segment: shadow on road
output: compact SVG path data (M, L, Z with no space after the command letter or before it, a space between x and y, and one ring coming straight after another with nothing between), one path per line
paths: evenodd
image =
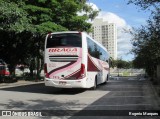
M160 108L157 101L152 88L149 81L147 80L140 81L138 80L118 80L114 81L110 80L107 85L103 85L99 86L97 90L107 91L111 91L105 95L86 107L82 110L77 113L73 116L68 119L81 119L83 115L87 119L95 119L99 118L104 119L133 119L137 118L142 119L159 119L159 116L152 116L154 117L148 116L139 116L137 117L133 116L129 116L129 112L142 112L142 113L146 111L159 112Z
M0 90L9 91L25 92L34 93L50 94L54 94L58 95L65 94L69 95L73 95L84 92L86 90L84 89L77 89L79 88L75 89L70 89L66 88L60 89L62 88L47 87L43 85L45 84L31 84L33 85L20 86L16 87L4 88L0 89Z

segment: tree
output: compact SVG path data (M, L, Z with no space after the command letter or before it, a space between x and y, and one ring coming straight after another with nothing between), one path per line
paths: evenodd
M114 61L111 57L111 66L112 68L117 67L118 73L118 77L119 75L119 69L128 69L133 68L132 63L132 61L126 61L121 59L115 60Z
M38 47L41 49L43 49L44 43L44 34L48 33L49 32L72 30L85 31L90 31L91 25L90 23L86 22L89 19L93 19L98 13L98 11L94 11L91 7L86 4L86 0L81 1L77 0L53 0L49 1L45 0L41 0L27 1L28 0L25 1L26 5L25 10L27 11L32 19L32 23L34 24L36 29L36 33L34 35L36 36ZM77 13L81 11L83 11L82 10L86 12L86 14L79 16ZM39 55L39 57L37 57L37 63L39 64L38 58L43 57ZM36 54L39 54L39 50L38 49ZM37 71L39 67L37 64Z
M57 31L58 30L56 29L61 26L68 29L63 29L66 30L73 30L86 31L90 30L91 26L91 24L86 22L88 19L93 19L98 15L98 11L94 11L90 6L86 4L86 0L81 1L79 0L36 0L32 1L24 0L26 4L25 11L26 9L32 19L32 23L35 24L38 28L44 28L43 30L39 30L41 31L45 34L49 32ZM87 14L80 16L76 13L84 11ZM48 29L47 31L48 26L52 26L52 29ZM57 28L54 30L53 27Z
M28 18L27 17L28 14L27 13L23 8L24 3L20 1L17 4L13 2L9 2L8 0L0 0L0 8L1 6L0 12L1 16L0 17L0 43L1 49L0 47L1 58L3 58L9 65L10 72L14 72L15 67L18 62L24 60L26 50L27 50L25 46L27 42L25 39L29 37L23 37L20 35L28 34L28 30L29 31L33 29L30 23L30 19Z
M132 61L126 61L121 59L115 60L114 61L111 57L110 61L111 59L111 67L114 68L114 67L127 69L132 68L133 68L132 65Z
M137 1L129 0L132 2L136 4L136 5L140 5L142 8L146 9L150 7L151 6L153 6L152 13L150 18L148 21L146 26L142 26L141 28L135 30L135 31L133 34L134 37L132 41L133 47L134 45L133 50L132 50L136 57L135 58L133 62L134 66L138 67L139 68L145 68L147 73L151 76L154 76L154 71L155 73L156 67L159 63L160 65L160 33L160 20L159 22L160 16L160 10L158 6L159 4L160 6L160 1L156 0L135 0Z
M13 72L17 63L21 62L22 63L26 63L30 64L33 60L31 59L36 58L37 60L37 70L40 66L39 59L43 60L43 53L40 51L43 51L45 35L49 32L63 31L70 30L89 31L91 28L91 24L86 21L89 19L93 19L98 13L98 11L94 11L90 6L86 4L87 0L33 0L35 1L27 0L0 0L0 8L1 6L0 12L1 16L0 17L0 40L3 42L0 42L1 48L0 47L1 56L6 62L10 64L10 71ZM80 16L77 13L85 10L85 14Z
M130 61L125 61L121 59L117 59L119 60L116 60L116 64L117 68L122 68L127 69L132 68L132 62Z
M128 4L131 4L132 3L138 6L139 6L144 10L150 8L148 7L153 7L158 8L160 5L160 1L158 0L129 0Z

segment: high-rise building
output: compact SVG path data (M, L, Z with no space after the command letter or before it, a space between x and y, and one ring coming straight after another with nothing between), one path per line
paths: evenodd
M91 32L90 35L91 37L100 43L104 45L102 46L105 46L108 51L109 52L111 57L116 60L117 58L117 29L116 24L112 23L109 23L105 21L102 20L104 19L95 19L93 22L92 26L93 30L92 34Z

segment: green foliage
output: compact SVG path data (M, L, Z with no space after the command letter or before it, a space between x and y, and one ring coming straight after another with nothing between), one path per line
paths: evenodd
M129 0L128 4L134 3L135 5L139 6L143 9L146 9L152 6L153 7L154 7L158 8L160 5L160 1L158 0Z
M133 68L132 65L132 61L125 61L121 59L117 59L119 60L112 60L111 67L114 68L114 67L127 69L132 68Z
M132 51L135 55L136 56L133 62L134 66L137 68L145 68L147 72L150 76L153 76L155 73L156 67L159 63L160 65L160 20L159 22L160 16L160 8L157 6L160 5L160 1L158 0L149 0L151 1L145 0L137 0L135 1L129 0L138 5L141 5L142 8L147 8L151 6L153 6L151 17L149 19L146 26L142 26L141 28L137 29L135 29L134 33L132 33L134 37L132 41L133 46L133 50Z
M30 19L26 16L28 16L27 12L23 9L24 2L20 2L17 4L13 2L6 2L5 0L1 0L0 3L0 8L1 6L0 12L1 16L0 14L0 30L7 31L9 31L17 33L25 31L28 31L32 29L32 25L30 23Z
M98 11L94 11L91 7L86 4L86 0L17 0L0 0L0 42L0 46L1 46L0 50L1 56L6 62L10 64L10 71L13 72L15 67L17 63L24 63L32 65L32 60L36 58L38 63L39 59L43 60L43 55L42 51L43 51L45 35L49 32L72 30L85 31L90 31L91 27L91 23L87 23L87 20L94 19L97 14L98 16ZM83 11L85 14L80 16L78 13ZM36 64L39 65L39 63Z
M116 61L117 68L122 68L127 69L132 68L132 62L129 62L119 59Z
M36 26L37 30L38 33L43 34L45 35L46 33L53 32L62 31L66 31L67 29L66 28L61 26L62 25L58 25L52 22L45 22L41 24Z

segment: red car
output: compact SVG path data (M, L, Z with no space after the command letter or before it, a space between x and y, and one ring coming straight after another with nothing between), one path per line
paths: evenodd
M11 75L10 74L9 70L8 69L7 65L1 58L0 61L0 75L7 76Z

